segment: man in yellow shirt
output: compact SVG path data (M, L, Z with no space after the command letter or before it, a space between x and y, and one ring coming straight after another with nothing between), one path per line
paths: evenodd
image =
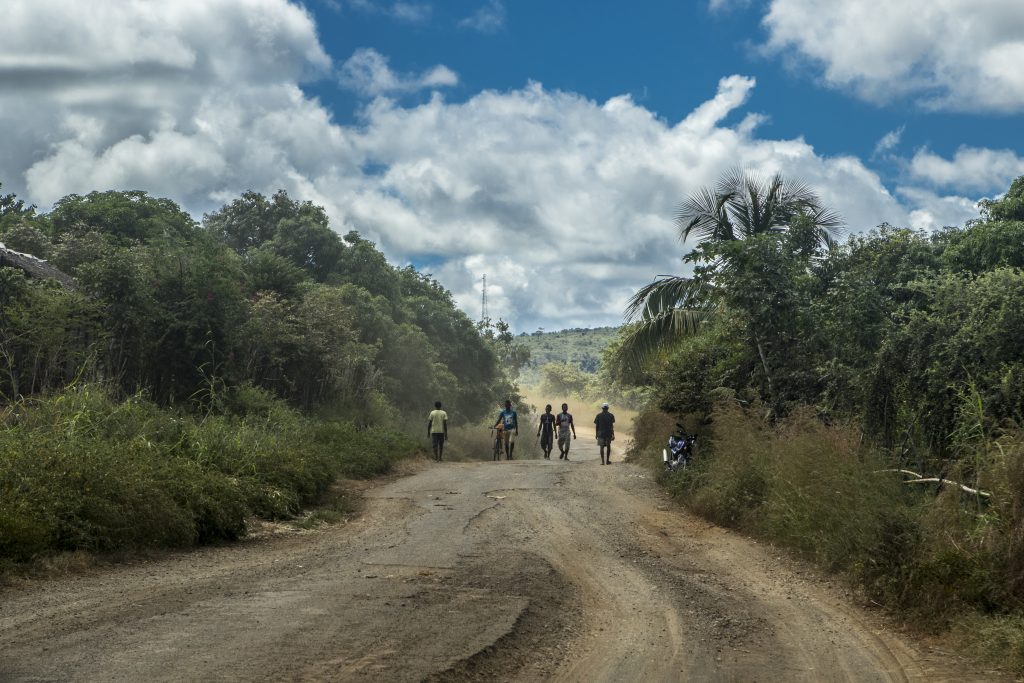
M428 421L428 436L431 438L434 460L438 461L442 460L444 444L448 439L448 430L447 426L448 418L447 413L442 409L442 403L438 401L434 403L435 409L429 414Z

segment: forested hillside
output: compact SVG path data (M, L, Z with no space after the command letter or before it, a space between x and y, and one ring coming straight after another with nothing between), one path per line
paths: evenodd
M526 383L536 384L541 378L541 368L550 363L569 364L588 374L593 374L598 371L605 348L614 338L619 328L611 327L578 328L547 332L539 330L530 334L522 333L516 336L516 342L526 347L529 351L529 362L521 371L523 379Z
M453 423L478 420L513 388L498 361L511 350L512 335L479 327L455 306L450 293L436 281L410 267L394 268L374 245L352 231L342 238L329 228L324 209L279 192L271 197L249 192L197 222L172 201L138 192L96 192L68 196L42 215L8 194L0 202L0 237L12 266L44 259L71 278L42 278L29 267L0 267L0 557L26 558L43 551L183 544L243 534L246 515L287 516L320 496L337 474L364 475L388 469L391 459L416 448L403 434L418 433L434 400L443 400Z
M870 599L930 628L954 628L960 637L1024 670L1024 281L1024 176L1002 198L982 202L980 219L929 234L886 225L838 243L825 221L830 215L809 193L798 202L771 183L752 182L730 194L730 181L688 200L681 211L680 230L705 238L685 259L694 265L693 277L662 278L638 294L615 369L619 375L653 388L635 455L660 464L662 447L678 420L702 435L695 463L664 479L669 487L702 514L792 548L855 580Z

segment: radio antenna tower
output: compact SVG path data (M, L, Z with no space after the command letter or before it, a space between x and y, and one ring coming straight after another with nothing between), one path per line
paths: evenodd
M487 324L487 291L486 274L484 274L482 280L481 314L481 323Z

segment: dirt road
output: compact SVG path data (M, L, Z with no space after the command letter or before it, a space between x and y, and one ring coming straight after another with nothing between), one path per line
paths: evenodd
M669 505L644 471L621 461L602 467L590 439L576 440L571 460L430 464L411 476L371 489L364 516L352 524L275 536L77 576L7 588L0 592L0 681L354 680L775 681L890 681L995 680L990 673L965 671L941 655L880 629L873 618L848 605L838 590L799 571L768 548L694 518Z

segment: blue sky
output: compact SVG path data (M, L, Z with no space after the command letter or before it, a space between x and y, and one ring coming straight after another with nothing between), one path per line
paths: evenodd
M714 93L720 77L735 73L756 77L758 85L748 106L771 117L763 126L764 134L784 138L803 136L822 154L850 154L869 159L878 141L890 131L903 129L901 146L910 149L925 147L949 157L962 145L1024 150L1024 121L1019 112L959 112L929 111L915 105L914 98L901 97L885 103L865 102L823 84L815 69L763 51L767 36L762 24L764 4L743 3L732 9L712 11L707 3L658 0L630 3L601 0L517 0L497 5L503 8L504 21L492 31L483 32L458 25L488 3L458 0L422 5L426 17L417 21L402 21L384 11L367 11L359 6L319 0L311 4L325 47L335 56L349 55L357 48L371 47L389 58L391 68L401 72L420 72L441 63L459 73L460 84L445 91L447 101L461 101L484 89L518 89L532 79L549 88L579 93L600 102L625 93L670 122L679 120ZM307 91L322 99L342 122L357 122L360 99L328 80L308 84ZM895 175L900 170L889 165L884 172ZM427 95L422 92L412 95L408 102Z
M360 230L398 264L412 263L435 274L472 316L478 313L481 277L487 273L492 313L508 319L516 331L617 324L627 297L656 274L680 271L687 245L679 244L671 218L678 201L735 165L765 174L779 171L809 183L846 218L849 232L863 232L884 221L927 231L976 217L976 200L1003 192L1024 167L1024 3L1019 0L908 0L884 5L873 0L709 0L696 3L508 0L196 0L122 2L115 0L11 0L0 55L0 183L44 209L67 193L136 188L173 199L198 217L250 189L269 193L279 189L325 206L337 231Z

